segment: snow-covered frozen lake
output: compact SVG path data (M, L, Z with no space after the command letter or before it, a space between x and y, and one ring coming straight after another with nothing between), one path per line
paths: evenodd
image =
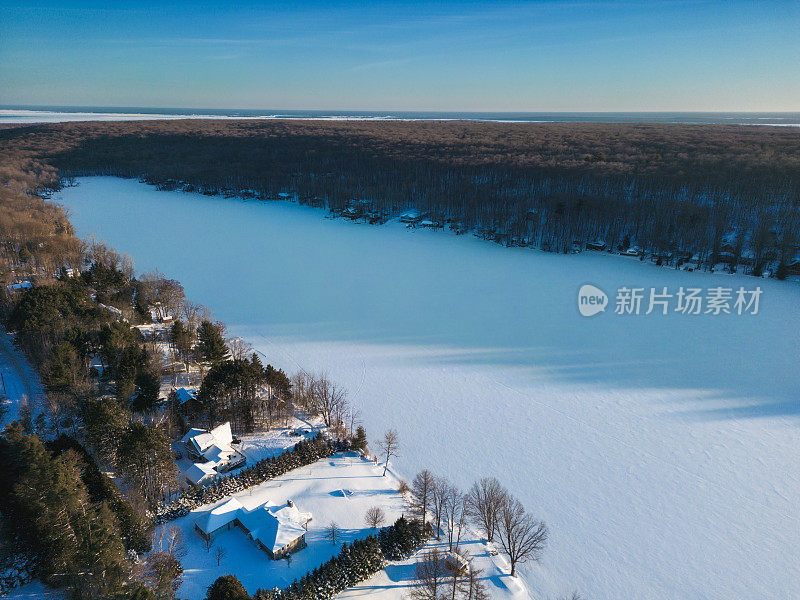
M534 598L553 598L576 589L590 599L790 599L800 590L800 368L800 289L796 283L676 271L625 258L588 253L564 256L500 247L469 236L404 228L394 222L381 227L324 219L324 212L287 203L258 203L157 190L130 180L91 177L59 194L80 236L93 233L134 258L139 272L155 268L182 281L190 298L208 305L220 319L285 370L324 370L349 389L372 439L391 426L399 430L403 452L394 465L409 477L425 466L465 487L483 475L497 475L551 530L551 541L541 563L522 570ZM614 295L620 286L652 288L754 287L762 288L758 315L686 315L670 310L670 314L616 315L613 310ZM578 314L577 291L585 282L599 286L611 296L611 309L588 319Z

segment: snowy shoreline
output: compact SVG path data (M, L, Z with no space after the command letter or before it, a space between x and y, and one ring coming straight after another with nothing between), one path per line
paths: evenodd
M2 108L0 112L0 124L29 124L102 121L138 121L196 119L209 120L297 120L320 121L389 121L408 122L425 121L438 122L471 121L486 123L563 123L571 122L590 123L646 123L669 124L726 125L792 127L800 127L800 123L762 122L755 122L729 117L714 120L646 119L647 118L611 120L598 117L581 119L567 116L544 118L504 118L483 116L467 113L461 116L430 115L424 116L408 116L394 115L389 111L381 115L343 115L339 114L315 115L312 110L305 114L292 114L264 111L264 114L217 114L190 112L181 113L113 112L52 111L46 110Z

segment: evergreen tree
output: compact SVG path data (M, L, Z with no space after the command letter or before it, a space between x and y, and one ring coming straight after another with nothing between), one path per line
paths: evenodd
M354 449L361 451L365 451L367 446L367 438L366 433L364 427L359 425L356 430L356 433L354 437L352 442Z
M130 480L153 507L160 501L164 492L174 484L176 468L173 459L170 441L162 427L150 426L137 422L131 422L121 438L117 451L116 462L121 473Z
M19 543L19 547L36 561L37 571L42 580L54 586L71 586L76 598L110 597L117 594L130 573L130 568L114 514L105 503L93 504L81 477L81 458L72 448L54 457L36 436L25 435L21 427L16 424L8 428L0 444L0 458L5 466L5 476L0 479L0 512L5 530Z
M82 566L82 573L76 580L73 596L77 599L93 600L97 598L111 597L120 590L130 571L124 546L119 535L117 520L105 502L94 506L87 512L87 518L83 523L82 540L78 553L79 562Z
M216 324L205 319L200 325L198 329L198 338L199 342L197 348L203 360L215 364L227 359L229 356L229 351L223 336L223 329L221 324Z
M131 406L134 412L149 412L155 409L158 403L160 388L160 378L149 370L145 370L138 373L135 380L136 389L136 393L132 401Z
M155 595L147 586L143 584L139 584L126 596L127 600L157 600Z
M85 375L83 364L79 357L77 352L72 344L66 341L55 346L43 368L43 379L48 388L55 390L66 391L75 388L79 380Z
M208 588L205 600L250 600L251 598L244 587L235 575L226 575L220 577Z
M86 436L86 440L91 448L107 463L114 463L116 459L117 449L131 419L129 411L120 405L115 399L107 396L96 400L92 399L85 400L82 405L82 415Z
M190 351L192 347L193 337L192 333L181 320L176 320L173 324L170 330L170 340L183 361L187 362Z

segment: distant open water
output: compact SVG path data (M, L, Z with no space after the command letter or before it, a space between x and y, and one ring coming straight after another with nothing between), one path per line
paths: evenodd
M800 126L800 112L763 113L745 112L504 112L442 112L420 111L340 111L306 110L194 109L184 108L68 106L0 106L0 123L32 123L82 121L141 120L191 118L202 119L224 118L231 119L310 119L333 120L458 120L508 122L557 122L654 123L728 124L787 126Z

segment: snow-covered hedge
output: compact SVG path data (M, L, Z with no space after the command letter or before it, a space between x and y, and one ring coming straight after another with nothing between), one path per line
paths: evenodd
M311 440L302 440L293 447L277 456L264 459L244 468L237 473L221 479L205 489L189 489L177 499L158 508L153 518L156 524L176 519L186 515L195 508L213 502L269 480L292 470L312 463L322 458L332 456L335 452L349 449L349 445L330 440L321 433Z
M417 521L408 521L401 516L394 524L381 530L377 537L372 535L360 540L356 540L351 544L343 544L341 552L330 560L294 582L288 588L269 590L258 590L254 596L255 600L326 600L368 578L383 568L387 559L392 560L400 560L408 556L421 546L423 539L421 524Z

